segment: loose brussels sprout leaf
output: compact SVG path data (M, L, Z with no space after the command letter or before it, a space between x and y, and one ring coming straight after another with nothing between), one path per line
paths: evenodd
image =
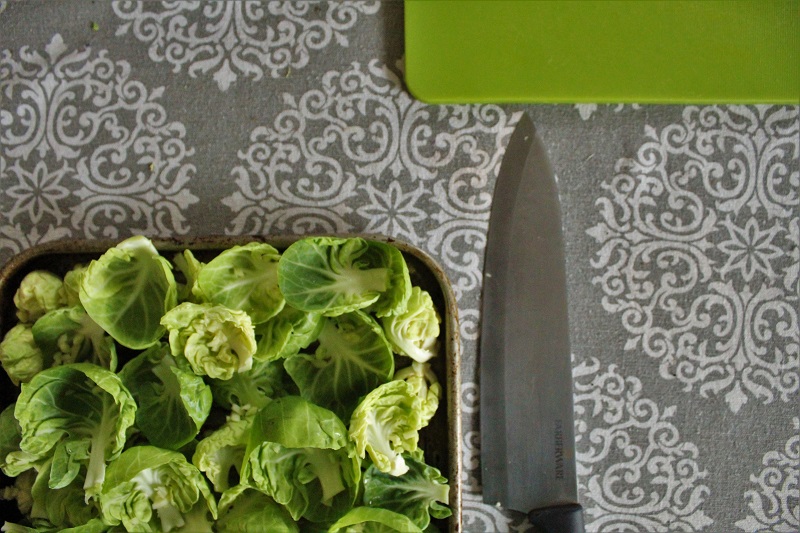
M245 458L245 454L256 410L252 408L235 408L227 418L225 424L200 441L197 446L192 457L192 462L212 483L214 490L221 493L231 488L231 478L239 479L242 464Z
M382 323L387 338L392 346L393 350L400 354L407 356L423 364L438 353L438 341L441 319L429 293L416 286L412 289L405 311L401 313L383 318Z
M344 420L348 420L360 397L392 377L394 370L394 357L378 323L363 311L357 311L334 317L326 317L318 339L319 345L314 355L300 354L287 358L284 364L288 373L297 384L304 398L334 411Z
M60 308L47 313L36 321L32 327L32 332L35 342L41 349L48 367L77 362L91 362L115 372L118 363L116 346L113 340L85 311L81 305L76 306Z
M355 507L344 516L335 522L329 529L329 533L423 533L423 530L416 526L411 519L403 515L386 509L367 507Z
M288 512L271 498L262 492L239 485L228 490L221 496L219 506L220 517L216 524L217 529L226 533L299 533L299 527Z
M272 399L287 395L296 395L300 393L297 387L288 375L281 361L261 361L254 358L252 367L249 371L235 373L229 380L210 379L209 383L212 391L215 404L229 411L237 406L250 406L258 408L262 407Z
M421 402L412 386L404 381L390 381L370 391L356 408L350 420L349 437L354 442L359 456L364 459L367 453L375 465L380 471L396 476L406 473L409 468L406 464L402 453L417 451L418 441L418 432L423 426L420 408Z
M256 324L263 322L275 315L282 309L285 302L278 286L278 265L280 254L275 248L267 244L254 242L243 246L235 246L224 251L203 266L198 273L196 286L203 299L212 303L247 312Z
M295 521L302 517L314 522L332 521L341 516L353 505L357 495L361 473L359 460L349 447L345 425L333 412L294 396L287 396L269 403L257 413L251 432L242 474L243 484L256 488L286 507Z
M177 284L178 294L178 301L181 302L187 301L199 303L200 299L195 293L199 291L197 284L198 275L203 265L194 255L191 250L185 249L182 254L176 254L173 258L173 264L177 267L179 272L183 275L183 282Z
M405 283L410 287L407 266L399 251L383 243L356 238L310 237L295 242L286 249L281 257L278 268L278 278L281 290L288 304L300 310L322 313L328 316L335 316L377 304L376 312L387 313L396 306L404 305L403 296L407 297ZM383 297L384 301L375 304Z
M92 501L86 502L83 486L85 473L85 468L66 486L55 489L49 486L50 473L52 464L48 461L39 472L33 485L32 490L33 504L30 513L30 518L35 521L44 520L61 530L67 528L85 525L93 519L99 518L100 512L99 507Z
M429 363L420 363L413 361L411 365L397 371L394 377L395 380L403 380L410 384L420 400L420 411L421 421L423 425L427 425L438 409L439 401L442 391L441 386Z
M13 298L14 303L17 308L16 314L21 323L31 324L46 313L64 305L65 301L61 293L63 283L62 279L49 271L41 270L35 270L25 275Z
M84 487L89 497L98 493L105 477L106 465L120 454L125 444L127 430L134 424L136 407L132 397L115 373L89 363L77 363L43 370L28 383L23 385L15 407L15 415L20 424L22 438L20 444L22 452L41 459L53 458L49 482L51 488L65 487L76 478L82 465L87 467Z
M150 240L142 236L136 236L125 240L107 251L98 259L91 262L81 278L80 300L89 315L121 345L134 349L144 349L156 343L166 331L160 321L163 315L177 304L177 287L170 263L160 255Z
M379 299L369 307L368 311L373 312L378 318L397 314L404 312L412 292L412 284L407 264L400 250L394 246L378 241L370 241L370 246L382 249L382 253L386 258L390 274L389 289L380 295Z
M388 509L408 517L421 529L427 528L432 517L439 519L449 517L453 513L447 505L449 498L449 488L447 480L439 470L409 456L405 456L405 462L409 469L404 475L395 476L382 472L373 464L368 467L364 475L364 489L363 500L368 506Z
M13 383L17 385L31 380L45 365L42 352L34 340L32 326L22 323L18 323L7 332L0 344L0 363Z
M287 305L276 316L263 323L256 326L255 331L258 347L254 357L263 360L275 360L289 357L308 347L318 337L323 325L322 316L318 313L311 313L299 310Z
M19 450L19 443L21 439L21 431L19 424L14 415L15 404L14 403L5 407L0 413L0 469L5 469L6 463L6 456L10 453Z
M212 395L211 390L200 377L187 368L180 368L172 356L167 345L160 344L150 348L127 363L119 373L123 383L131 393L137 404L136 426L148 440L150 444L176 451L196 437L210 412L212 403Z
M218 305L184 302L166 313L161 321L169 332L169 343L173 356L184 356L196 374L219 379L230 379L234 373L248 371L252 366L252 357L257 348L252 321L246 312Z
M6 475L10 477L15 477L19 476L23 473L32 469L38 469L44 461L37 456L21 451L19 446L22 438L21 432L21 428L14 414L16 403L12 403L3 410L0 414L0 469Z
M210 513L215 520L217 516L216 501L202 473L180 453L145 445L131 447L123 452L108 468L107 481L99 498L103 519L111 526L121 525L129 531L145 532L178 530L186 525L188 515Z

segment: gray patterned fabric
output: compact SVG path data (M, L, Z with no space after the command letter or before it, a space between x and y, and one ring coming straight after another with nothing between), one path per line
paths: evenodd
M227 234L381 233L405 240L427 251L445 267L458 298L463 346L464 531L526 531L526 517L482 503L479 460L477 343L483 254L491 194L508 137L522 110L532 115L558 175L564 214L574 363L579 489L589 531L791 532L799 529L800 409L800 345L798 319L800 252L800 141L798 107L587 105L498 106L494 105L430 106L415 100L403 86L403 23L401 2L267 3L1 1L0 6L0 264L34 244L60 239Z

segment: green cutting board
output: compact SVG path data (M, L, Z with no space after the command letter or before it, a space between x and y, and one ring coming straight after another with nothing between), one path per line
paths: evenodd
M603 1L405 0L405 73L407 85L413 96L428 103L581 103L800 103L800 0L778 1L663 1L659 0Z

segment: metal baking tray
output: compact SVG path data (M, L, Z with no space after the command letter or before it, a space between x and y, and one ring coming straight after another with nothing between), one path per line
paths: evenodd
M420 432L420 445L425 452L426 462L439 469L449 482L450 489L449 504L453 514L448 520L431 520L439 530L456 533L462 530L461 474L460 369L460 344L457 305L451 285L441 266L426 253L410 244L383 236L365 234L337 235L337 237L359 237L386 242L398 248L403 254L408 264L412 282L430 293L442 316L440 354L430 361L442 385L443 393L438 411L426 428ZM43 269L62 276L75 265L88 262L118 243L120 240L63 240L34 246L17 255L0 268L0 335L4 335L17 322L13 297L22 278L32 270ZM188 248L201 260L208 260L226 248L251 242L266 242L281 251L302 236L212 236L151 239L163 256L169 257ZM4 371L0 371L0 411L14 401L19 391L10 381ZM0 501L0 516L7 520L20 519L14 502ZM0 472L0 487L12 484L11 480Z

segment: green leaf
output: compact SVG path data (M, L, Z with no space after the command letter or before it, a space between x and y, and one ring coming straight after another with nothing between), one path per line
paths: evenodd
M314 522L332 521L341 516L353 505L357 495L361 471L360 463L350 449L344 425L333 412L294 396L288 396L273 401L260 410L256 416L250 436L242 475L243 483L267 494L280 504L285 506L295 520L303 517Z
M127 363L119 373L120 377L137 403L136 426L152 445L176 451L196 437L210 412L212 403L212 393L201 377L187 369L180 368L177 362L170 354L169 347L165 344L159 344L150 348Z
M335 316L374 305L379 314L388 313L396 306L404 305L403 297L410 288L407 266L399 251L383 243L356 238L309 237L295 242L283 252L278 267L278 278L281 290L288 304L301 310Z
M446 479L439 470L409 456L405 456L405 462L409 469L404 475L396 476L381 472L373 463L364 474L364 491L363 500L367 506L384 508L408 517L421 529L425 529L430 522L431 516L441 519L449 516L453 513L447 505L449 501L449 487Z
M288 375L281 360L273 361L262 361L254 358L252 368L246 371L234 373L230 379L208 379L212 391L215 404L229 411L237 406L244 407L249 406L257 408L263 407L272 399L288 395L295 395L299 394L297 387Z
M16 403L11 403L0 414L0 470L9 477L16 477L25 472L34 468L39 468L44 461L38 456L21 451L20 444L22 437L21 428L14 414Z
M187 249L180 254L173 255L173 263L183 277L183 280L177 284L179 302L189 301L199 303L199 299L195 292L199 292L197 285L197 280L200 271L204 264L196 258L191 250Z
M299 533L299 527L284 507L278 504L271 498L262 492L240 485L230 489L223 493L220 499L220 517L216 525L217 529L226 533Z
M313 313L297 310L287 304L276 316L255 327L258 346L254 357L263 360L276 360L289 357L308 347L318 337L323 325L322 316L318 313Z
M411 519L398 513L385 509L366 507L355 507L344 516L335 522L329 529L329 533L422 533L421 529L415 525Z
M32 519L43 519L60 529L85 525L95 518L99 518L100 512L99 506L93 501L86 501L86 496L83 488L85 471L80 472L69 484L60 488L51 488L48 482L51 476L52 463L47 463L39 472L32 489L33 504L30 514Z
M255 409L241 409L236 407L230 415L226 418L226 422L199 442L192 457L192 463L202 471L211 482L215 490L221 493L232 487L230 481L235 473L236 478L241 478L241 469L243 464L255 413Z
M412 387L420 401L420 408L421 424L427 425L438 409L439 404L439 400L442 394L442 389L437 377L433 371L429 363L420 363L413 361L411 365L397 371L394 377L395 380L404 380Z
M124 346L134 349L144 349L158 342L165 332L160 320L165 313L177 304L177 287L170 263L158 253L151 241L142 236L135 236L106 251L100 258L91 262L81 279L80 292L81 303L92 318L96 322L118 342Z
M351 413L362 396L380 384L390 380L394 371L394 358L379 324L363 311L357 311L334 317L326 317L318 339L319 345L314 355L300 354L287 358L284 364L288 373L297 384L304 398L334 411L344 420L348 420Z
M216 501L202 473L180 453L145 445L131 447L123 452L108 468L107 482L100 495L100 503L104 520L111 525L122 525L129 531L145 532L156 531L169 531L185 526L188 517L199 507L201 512L217 517Z
M52 456L53 460L49 484L52 489L67 486L78 474L78 466L85 465L87 470L84 488L89 496L96 495L105 479L106 464L119 456L125 444L127 431L134 424L136 408L133 398L116 374L91 363L77 363L43 370L28 383L23 385L15 407L15 415L20 424L22 438L20 444L21 450L31 456L46 459Z
M359 456L364 459L367 453L380 471L396 476L404 474L409 468L403 457L403 453L417 451L419 431L423 425L420 407L421 402L414 389L407 382L394 380L379 386L367 394L355 410L350 420L349 437L355 444Z
M278 265L280 254L274 247L264 243L253 242L243 246L235 246L222 252L200 268L197 278L196 287L202 297L211 303L247 312L255 324L263 322L274 316L282 309L285 302L278 286Z

